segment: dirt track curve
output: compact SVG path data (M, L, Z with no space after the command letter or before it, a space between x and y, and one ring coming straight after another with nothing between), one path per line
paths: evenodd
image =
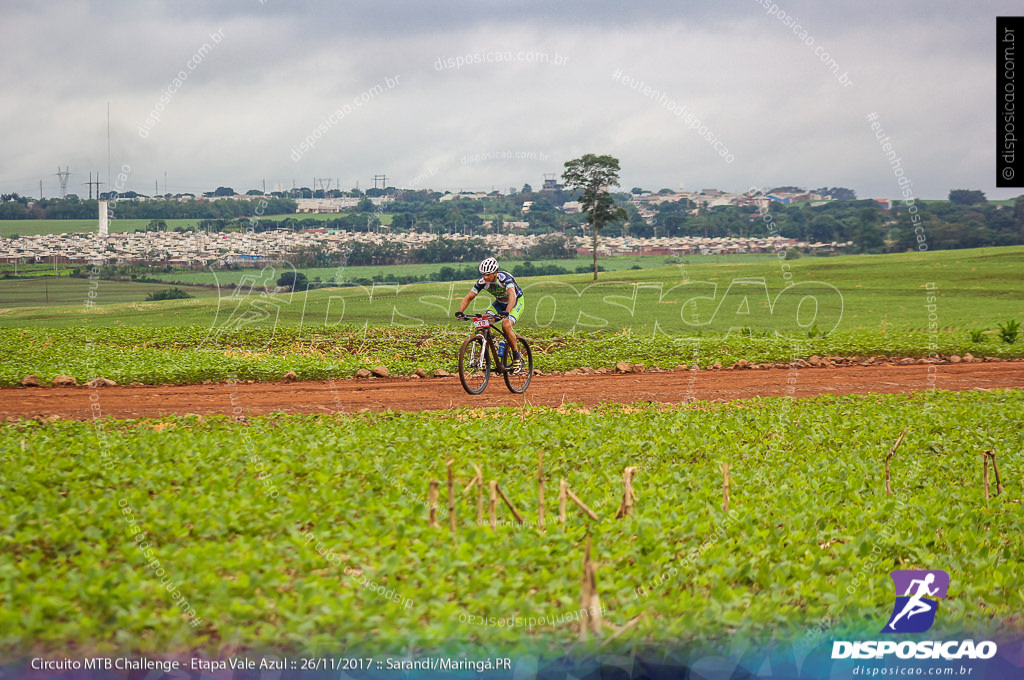
M481 407L531 405L557 405L564 402L592 405L604 402L649 402L720 401L761 396L786 396L788 379L794 379L792 396L805 397L828 393L847 394L913 392L931 388L954 390L1024 388L1024 361L1003 362L936 365L932 384L925 365L885 365L820 368L749 370L710 370L633 374L535 376L526 395L510 394L501 379L493 380L482 396L470 396L463 391L457 377L416 379L408 378L360 379L290 383L276 383L142 386L34 388L5 388L0 391L0 419L52 417L83 420L92 417L92 405L97 403L101 416L126 419L191 414L227 414L239 407L245 415L260 415L278 411L289 413L324 413L390 409L408 411L447 409L464 406Z

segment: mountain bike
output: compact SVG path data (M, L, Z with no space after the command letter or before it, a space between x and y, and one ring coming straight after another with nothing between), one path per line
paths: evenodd
M513 353L510 346L506 343L503 354L499 357L498 348L492 336L492 324L508 315L493 316L481 314L463 316L462 319L473 323L474 331L463 343L459 352L459 375L462 385L467 392L474 395L482 393L488 384L492 371L499 373L503 376L507 388L514 393L524 393L531 382L533 371L532 353L529 342L521 336L517 336L517 342L524 366L518 371L512 371ZM497 332L504 341L504 335L498 326Z

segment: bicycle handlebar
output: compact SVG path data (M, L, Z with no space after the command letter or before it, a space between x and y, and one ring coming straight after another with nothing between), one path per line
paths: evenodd
M492 317L498 319L502 319L506 318L510 315L506 313L502 313L497 315L479 314L471 314L473 315L464 314L460 317L456 317L460 320L467 321L485 317Z

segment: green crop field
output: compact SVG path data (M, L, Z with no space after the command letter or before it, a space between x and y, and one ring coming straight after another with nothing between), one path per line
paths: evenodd
M248 417L243 387L229 398L236 419L220 416L128 421L13 421L0 428L0 481L0 654L205 654L222 658L236 652L527 654L555 655L681 644L712 649L805 644L877 632L891 610L893 569L945 569L954 579L935 635L983 637L1024 633L1024 524L1020 512L1024 394L1020 390L758 399L728 403L497 409ZM1023 247L795 260L725 259L605 272L596 286L587 275L523 278L529 309L517 329L534 341L536 366L544 371L627 362L661 366L775 362L820 356L926 356L932 353L1024 358L1024 341L997 330L1024 315ZM233 286L195 289L195 299L144 303L145 292L170 286L67 278L0 280L0 386L13 386L27 373L47 382L58 373L152 384L279 379L290 369L302 379L336 379L382 363L395 375L455 368L457 348L468 328L450 317L471 282L340 287L291 294L274 290L281 269L241 271ZM587 535L591 541L607 637L627 623L610 645L579 644L581 565ZM478 526L474 464L495 481L527 522L521 527L502 506L496 527ZM567 524L558 524L558 483L561 478L600 518L592 521L570 504ZM637 466L635 512L616 520L625 466ZM981 452L994 451L1004 488L985 497ZM457 531L448 529L446 461L455 473ZM544 454L546 530L538 528L537 458ZM441 480L439 528L428 526L429 480ZM903 430L906 436L891 463L893 495L885 493L883 458ZM723 462L730 465L730 510L723 509Z
M431 372L437 369L457 372L459 346L466 335L467 327L441 326L416 327L343 325L330 327L261 329L237 328L211 331L210 327L146 328L0 329L0 386L13 386L30 373L48 384L56 375L71 375L81 383L99 375L120 383L171 384L196 384L205 381L224 381L234 376L247 380L276 381L292 370L302 381L353 377L358 369L385 365L393 375L410 375L418 368ZM545 372L586 367L612 367L618 361L668 368L684 365L708 368L718 363L728 367L742 359L752 363L785 363L814 356L871 356L894 357L965 354L1009 358L1024 357L1023 343L1007 344L990 335L975 343L964 333L889 332L885 334L862 331L832 334L824 338L768 338L739 335L678 338L665 335L639 335L626 332L604 333L558 333L542 329L528 333L534 348L534 367ZM138 312L160 316L159 303L140 303ZM105 312L97 307L92 313L98 316Z
M778 261L733 262L669 265L653 269L606 272L596 284L586 274L522 279L529 306L522 326L571 330L651 330L655 324L670 333L720 332L747 327L753 330L809 330L816 324L821 331L927 329L931 313L939 329L994 328L995 324L1024 316L1024 246L1007 248L794 260L786 263L791 269L783 272ZM245 296L262 295L271 299L260 304L273 307L272 324L294 326L354 323L413 325L444 323L472 282L334 288L283 294L274 292L278 277L290 268L269 266L264 269L243 271L244 282L219 288L219 296L178 314L173 301L166 303L164 317L110 305L103 308L123 325L219 324L235 309L254 303ZM83 317L82 310L37 308L4 313L0 326L52 326L97 325L97 316ZM96 303L105 306L101 290ZM251 325L268 325L268 321L252 321ZM0 281L0 293L9 282Z
M373 265L359 266L299 267L294 270L304 273L311 282L316 277L328 282L350 282L359 279L373 279L377 277L428 276L436 273L444 266L459 269L473 267L475 263L444 264L402 264L385 266ZM165 272L153 271L145 276L175 283L213 285L223 287L236 286L242 279L253 276L252 270L206 270ZM664 269L673 258L663 256L618 256L600 259L599 265L610 272L619 272L632 269ZM777 262L776 256L763 254L689 256L688 261L704 265ZM572 272L583 266L592 272L592 260L582 257L568 260L542 259L529 260L536 267L555 265ZM521 258L502 260L502 267L508 270L515 269L527 261ZM282 271L292 271L291 265L282 263L274 267Z
M224 417L92 422L17 422L0 429L0 462L7 473L0 482L0 650L37 654L228 652L236 649L361 653L415 649L466 650L576 649L581 569L584 536L591 535L604 621L620 626L640 617L617 641L627 647L648 642L760 644L806 637L809 622L827 620L830 637L876 632L891 609L891 569L946 569L955 579L934 634L987 636L1024 632L1024 568L1020 433L1024 423L1024 398L1019 391L763 399L716 404L493 409L422 413L255 417L241 423ZM527 523L519 527L502 505L496 528L476 525L476 491L465 492L475 465L482 465L484 480L495 480ZM445 462L454 460L457 532L451 534L446 509L436 529L427 525L428 480L442 479L440 505L447 509ZM986 501L981 472L981 451L994 450L1005 489ZM560 478L600 517L590 521L570 503L567 524L557 523ZM624 466L637 466L633 516L616 520ZM891 465L893 495L886 497L882 459L903 429L908 433ZM546 531L538 529L537 454L543 453ZM723 509L722 462L730 464L730 510ZM244 413L243 391L231 400Z
M516 329L537 342L537 366L543 371L614 365L617 360L661 366L783 362L813 356L927 356L931 354L1024 357L1024 340L999 331L1024 318L1024 278L1019 277L1024 247L884 256L857 256L791 261L792 285L787 287L778 261L680 265L605 273L596 285L585 275L523 278L529 308ZM0 384L13 385L30 372L46 380L64 372L84 381L98 374L122 382L195 382L224 379L233 372L250 379L275 380L291 369L304 379L351 376L358 368L386 365L393 374L411 373L415 368L454 370L460 339L467 329L450 318L471 282L330 288L292 293L275 292L279 269L247 271L245 286L194 289L198 297L184 301L144 302L145 293L162 285L69 279L0 281L0 340L7 360L0 365ZM46 287L67 306L25 306ZM83 304L94 287L93 308Z
M665 265L665 258L616 258L606 261L616 270L603 273L596 284L588 274L521 278L529 302L523 326L585 331L630 328L642 333L656 326L672 334L721 333L733 328L749 328L753 331L822 330L871 330L876 331L924 329L934 322L939 329L994 329L996 324L1024 317L1024 246L917 254L807 258L782 263L776 258L684 258L679 264ZM211 318L223 320L230 308L247 305L244 296L267 293L272 299L274 325L311 326L348 322L357 323L414 325L443 323L472 281L437 284L384 285L320 289L286 294L274 293L278 277L292 267L282 263L261 269L215 272L147 274L178 285L215 284L216 295L202 305L174 309L175 302L166 303L162 315L117 307L119 296L98 294L95 302L125 325L179 325L211 323ZM56 326L95 325L96 318L83 319L80 309L49 309L40 282L37 308L1 313L0 326ZM440 265L409 265L392 267L346 267L340 271L344 280L382 275L427 275ZM0 279L0 308L16 306L4 303L23 282ZM302 269L311 278L338 279L339 268ZM31 306L32 295L18 294L18 307ZM572 266L579 260L553 263Z
M126 305L126 309L138 308L139 304L154 304L145 302L147 295L153 292L165 290L173 286L169 284L140 283L119 281L100 281L67 276L55 278L16 279L0 281L0 319L5 309L37 307L40 303L74 309L87 313L95 307L86 303ZM181 286L182 290L194 296L217 296L217 291L212 288ZM180 306L187 308L191 301L178 301ZM96 293L92 298L89 294L90 290Z
M0 237L74 233L94 233L98 231L98 218L90 219L18 220L0 220ZM145 228L152 221L148 219L114 219L109 221L108 230L112 233L126 233ZM195 228L200 219L169 219L163 220L167 225L168 229L172 230L177 227L190 228Z

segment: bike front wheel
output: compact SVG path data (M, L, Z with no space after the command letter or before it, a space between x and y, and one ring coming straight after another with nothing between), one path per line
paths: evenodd
M525 392L532 379L533 369L532 353L529 342L520 336L517 343L523 362L522 368L518 371L512 372L513 354L510 348L506 348L505 354L502 358L502 363L504 370L503 377L507 387L512 393L521 393Z
M490 359L487 353L485 340L480 334L466 338L460 349L459 356L459 376L461 384L468 393L475 395L482 393L488 384L491 370Z

